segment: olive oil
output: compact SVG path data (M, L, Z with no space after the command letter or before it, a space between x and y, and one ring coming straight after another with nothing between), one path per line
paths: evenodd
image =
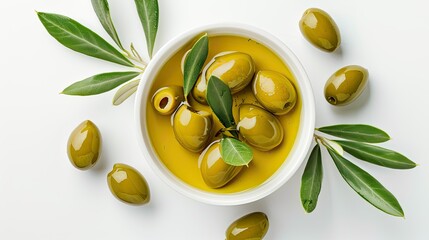
M179 50L169 59L161 69L151 87L149 97L147 101L147 126L152 145L163 164L179 179L191 186L205 191L219 193L234 193L257 187L269 179L285 161L294 144L300 123L301 103L299 95L300 91L295 79L284 62L273 52L263 45L251 39L235 36L211 36L209 40L209 53L206 64L218 53L229 51L238 51L249 54L253 59L255 63L256 72L260 70L269 70L279 72L286 76L293 82L298 94L298 99L296 105L287 115L277 116L284 130L284 138L280 145L272 150L264 152L253 148L254 158L250 164L246 167L230 182L222 188L214 189L206 185L202 178L198 163L200 153L194 153L187 150L180 145L176 139L171 124L171 117L158 114L152 105L151 98L156 91L162 87L172 85L183 86L183 75L181 69L181 61L184 54L191 48L192 43ZM238 121L238 108L242 103L259 105L252 92L251 83L245 89L233 95L233 111L235 120ZM190 97L189 102L194 109L212 112L209 107L199 103ZM214 126L212 132L214 142L217 138L213 135L223 127L213 113Z

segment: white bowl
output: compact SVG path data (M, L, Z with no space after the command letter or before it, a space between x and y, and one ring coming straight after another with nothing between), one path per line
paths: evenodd
M207 203L217 205L237 205L252 202L260 199L272 193L288 181L297 170L303 162L310 147L313 136L315 120L315 115L314 98L311 86L305 71L297 58L288 47L275 37L267 32L251 26L239 24L216 24L197 28L186 32L176 37L163 46L150 62L142 78L141 83L138 87L135 102L135 117L137 129L137 138L145 159L159 177L171 187L184 195L196 200ZM208 192L198 189L187 184L171 173L159 159L152 145L148 134L146 120L146 110L147 106L146 102L149 98L148 94L152 84L158 72L169 58L170 59L175 53L196 36L202 32L206 32L210 35L234 35L252 39L264 45L273 51L287 64L291 72L295 77L300 91L299 96L301 97L302 105L300 125L294 145L285 161L277 171L267 180L263 184L251 189L236 193L228 194L224 194Z

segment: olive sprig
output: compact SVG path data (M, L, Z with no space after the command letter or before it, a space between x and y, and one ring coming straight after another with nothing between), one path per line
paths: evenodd
M113 72L98 74L75 83L64 89L61 93L68 95L87 96L100 94L111 90L121 85L122 86L113 97L113 105L119 105L129 97L136 91L140 81L139 76L145 71L147 64L137 51L131 42L129 50L125 49L119 38L111 17L108 0L92 0L92 5L99 20L104 29L116 44L117 49L93 31L76 21L66 16L51 13L37 12L38 17L50 35L67 48L86 55L115 63L134 69L133 71L117 72ZM149 57L152 57L158 26L159 12L157 0L135 0L136 8L145 33L148 53Z
M313 149L307 162L301 181L301 202L306 212L312 212L316 207L322 183L323 178L322 157L320 147L321 145L326 148L343 179L348 183L351 188L355 191L363 198L375 207L388 214L400 217L404 217L404 212L395 196L386 189L381 183L368 173L348 160L343 156L345 152L356 158L370 163L389 168L398 169L410 169L416 167L416 163L399 153L388 149L373 145L373 143L381 143L390 140L390 136L383 131L372 126L359 124L354 125L350 124L343 124L317 128L315 129L319 132L348 140L332 140L315 133L314 137L316 144Z
M248 165L253 158L253 151L248 145L239 139L239 131L237 130L237 126L232 113L232 94L230 88L221 80L215 76L211 76L207 85L207 101L212 110L225 128L221 129L222 137L220 141L221 147L221 156L225 163L235 166L239 166Z

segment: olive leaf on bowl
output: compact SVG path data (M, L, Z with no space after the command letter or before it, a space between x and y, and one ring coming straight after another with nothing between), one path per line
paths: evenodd
M389 168L398 169L410 169L416 167L416 163L399 153L388 149L373 145L373 143L381 143L390 140L390 136L381 130L372 126L359 124L354 125L348 124L343 124L317 128L316 130L322 133L348 140L331 140L317 134L314 135L316 144L311 153L302 176L301 187L301 202L306 212L312 212L316 207L322 183L323 176L322 159L320 144L326 148L338 170L343 178L355 192L375 207L386 213L394 216L403 217L404 212L395 196L391 193L378 181L368 173L348 160L343 156L345 152L356 158L370 163Z
M66 16L51 13L37 12L38 17L50 35L67 48L86 55L128 67L133 68L133 71L101 73L72 84L61 92L62 94L84 96L100 94L111 90L122 85L113 98L113 105L119 105L136 91L140 79L139 77L145 70L147 64L136 50L132 42L130 45L130 51L124 48L112 21L109 5L107 0L92 0L92 5L97 16L102 26L118 47L116 48L93 31L76 21ZM159 12L157 0L135 0L137 11L145 33L148 53L149 57L152 57L158 26Z
M190 50L186 57L184 64L184 94L186 101L189 94L197 81L198 77L202 70L208 55L208 36L206 32L198 39Z

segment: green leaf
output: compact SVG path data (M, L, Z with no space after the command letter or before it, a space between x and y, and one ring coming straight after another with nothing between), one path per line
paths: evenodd
M225 137L227 138L221 138L221 155L224 162L230 165L235 166L242 166L246 165L246 167L253 158L253 154L252 150L248 145L241 141L234 138Z
M360 168L338 154L332 148L328 148L328 151L332 158L340 173L344 179L350 186L353 189L363 198L371 204L382 211L386 213L394 216L403 217L404 213L399 203L392 193L391 193L379 182L373 177L369 174Z
M233 117L232 108L232 95L229 87L225 83L215 76L211 76L208 82L207 91L207 101L209 105L222 124L227 128L235 126L235 122Z
M136 77L141 74L138 72L111 72L109 73L105 73L93 76L84 80L75 83L63 90L62 94L71 95L79 95L81 96L94 95L106 92L113 89L122 84Z
M140 82L140 79L136 79L125 84L120 88L118 90L114 96L113 101L112 100L113 105L117 106L121 104L133 94L135 93L137 89Z
M190 51L185 60L184 67L184 94L185 98L188 96L198 78L198 77L202 70L208 55L208 37L205 33L193 46Z
M332 147L336 152L342 156L344 155L344 151L341 145L339 145L336 141L327 139L328 138L320 137L320 141L321 141L323 145L329 145L329 147Z
M109 5L107 0L90 0L92 1L92 5L97 16L99 20L103 27L110 36L121 49L124 49L119 38L113 23L110 12Z
M135 0L135 2L139 17L145 33L146 40L148 51L149 56L152 57L153 50L157 33L158 27L159 15L158 0Z
M397 169L410 169L416 167L416 163L399 153L391 150L376 146L364 143L355 142L347 141L335 141L342 146L344 150L353 156L359 159L378 165L385 167Z
M45 27L49 34L66 47L89 56L131 67L134 66L129 60L111 45L98 35L89 29L72 19L62 15L38 12L38 16L40 20Z
M301 189L300 193L301 199L302 204L306 212L309 213L313 211L316 207L318 199L319 194L321 190L323 176L322 159L321 154L320 147L317 143L311 153L304 171L301 181Z
M375 143L379 143L384 142L390 140L390 136L388 134L381 130L372 126L359 124L354 125L348 124L341 125L336 125L319 128L315 130L334 136L346 139L360 142Z

